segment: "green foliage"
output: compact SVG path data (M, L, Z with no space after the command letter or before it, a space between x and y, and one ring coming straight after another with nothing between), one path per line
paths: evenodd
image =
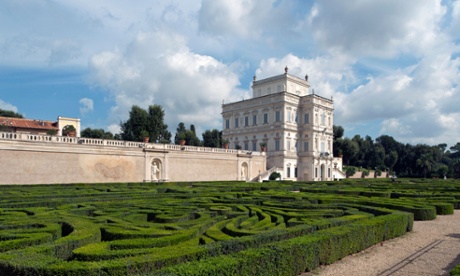
M295 275L323 264L328 264L382 241L396 237L412 230L413 220L432 220L438 215L451 214L460 201L460 181L405 179L395 184L386 179L348 179L338 182L295 183L287 181L256 183L237 182L131 183L20 186L0 186L0 275L261 275L266 274Z
M194 146L201 146L202 144L198 137L197 138L194 125L190 125L190 129L186 129L186 128L183 122L180 122L176 130L175 140L175 144L179 144L180 139L181 140L185 140L187 145Z
M53 136L57 134L57 130L55 129L51 129L47 131L47 135L49 135Z
M351 166L347 166L349 167L346 167L345 172L347 177L354 175L356 172L356 168Z
M269 177L269 180L273 181L274 180L281 179L281 174L278 172L272 172Z
M450 275L453 276L459 276L460 274L460 264L458 264L454 269L450 271Z
M372 169L377 167L381 170L395 172L398 177L443 177L445 173L447 177L456 177L460 178L460 165L456 165L456 159L460 157L460 142L449 148L447 144L443 143L433 146L422 144L413 145L397 142L393 137L386 135L379 136L374 141L371 137L367 136L363 138L359 135L355 135L352 139L346 138L342 138L342 128L334 126L333 154L336 156L343 153L343 162L347 165Z
M67 125L63 127L62 132L64 133L68 133L75 132L76 130L76 128L72 125Z
M17 113L13 111L8 110L0 109L0 117L7 117L20 118L24 118L22 114Z
M163 108L159 105L150 105L147 110L143 109L135 104L131 109L128 120L120 123L121 129L121 139L129 141L143 141L144 137L142 132L147 131L151 142L165 143L169 143L171 139L171 133L167 130L168 126L164 122L165 114Z
M344 128L341 126L339 126L333 125L333 136L334 140L342 138L344 134Z
M203 146L207 147L218 148L222 147L222 132L216 129L211 129L213 130L207 130L202 134L203 140Z
M114 139L114 135L110 132L103 129L92 129L88 127L83 130L82 130L80 135L81 137L99 139Z

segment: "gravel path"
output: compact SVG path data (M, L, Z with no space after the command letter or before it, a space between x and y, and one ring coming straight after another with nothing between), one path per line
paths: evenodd
M321 267L311 272L301 274L301 276L324 275L360 276L381 275L416 276L417 275L427 276L442 275L449 275L449 271L457 264L460 263L460 211L456 210L454 215L438 216L435 220L429 221L415 221L413 231L408 233L401 237L387 241L382 244L379 244L358 253L344 258L331 265Z

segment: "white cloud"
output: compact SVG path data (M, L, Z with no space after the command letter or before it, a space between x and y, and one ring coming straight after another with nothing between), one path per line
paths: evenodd
M157 32L140 32L126 50L106 51L92 57L90 64L92 75L92 83L110 91L116 105L112 109L111 121L116 124L121 120L126 120L132 105L138 105L144 108L152 104L159 104L165 109L166 121L172 131L181 120L187 125L192 124L219 128L220 124L221 101L229 97L231 93L239 83L238 77L232 70L231 66L218 61L212 57L195 53L189 49L184 38L178 34Z
M93 111L94 107L94 103L92 99L87 98L83 98L79 100L80 106L80 114L82 114L82 115L90 112Z
M18 112L18 108L15 106L11 104L0 99L0 109L12 111L14 112Z
M351 1L332 0L330 1L317 1L312 9L308 18L315 39L327 49L357 56L393 57L401 53L412 54L421 54L427 47L431 47L437 42L439 29L438 24L447 10L441 4L441 0L431 1L408 0L404 1L395 0L377 1Z
M120 125L121 124L112 124L107 127L108 131L114 134L120 133L121 130Z

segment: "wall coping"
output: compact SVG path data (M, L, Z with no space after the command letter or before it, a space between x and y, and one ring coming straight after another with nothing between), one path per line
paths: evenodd
M227 154L244 154L258 156L265 156L265 152L250 151L242 150L217 148L190 146L186 145L184 146L172 144L149 143L128 141L118 140L100 139L77 137L61 136L34 134L6 132L0 132L0 140L19 141L37 143L62 144L76 144L88 146L94 146L114 148L142 148L146 151L160 151L165 152L174 151L197 152L209 152Z

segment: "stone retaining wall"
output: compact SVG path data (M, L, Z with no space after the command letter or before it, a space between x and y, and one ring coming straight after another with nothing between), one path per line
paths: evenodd
M105 182L177 181L250 180L266 170L265 153L247 151L173 145L97 139L80 138L0 132L0 184L90 183Z

